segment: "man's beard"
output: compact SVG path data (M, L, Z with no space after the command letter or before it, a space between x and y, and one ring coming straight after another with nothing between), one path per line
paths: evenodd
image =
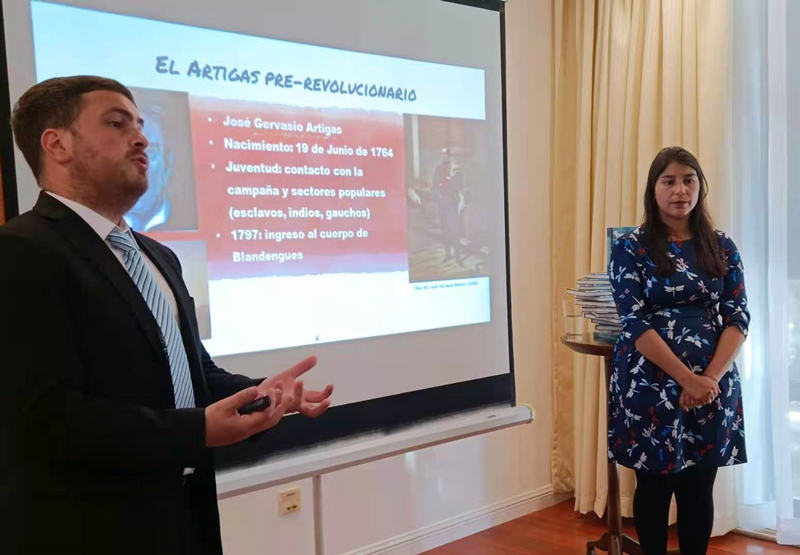
M76 184L80 184L82 194L96 206L105 206L121 213L127 212L147 190L148 185L146 173L140 174L133 169L133 165L129 159L125 159L116 165L110 161L101 165L98 153L89 148L84 148L73 164L72 173ZM131 171L125 172L129 163Z

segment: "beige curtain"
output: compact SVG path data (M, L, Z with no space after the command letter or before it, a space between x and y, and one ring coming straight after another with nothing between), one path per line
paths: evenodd
M682 145L697 155L710 183L710 207L718 228L727 228L730 195L719 194L730 188L731 114L731 4L725 0L553 0L553 59L551 140L552 248L556 254L552 267L552 306L558 306L576 279L591 271L606 271L605 230L608 226L635 225L641 222L643 193L649 164L663 146ZM555 491L575 491L575 509L583 513L593 511L602 516L606 502L606 395L601 359L576 355L560 344L553 344L554 430L552 462L553 483ZM627 469L621 469L622 510L630 517L635 476ZM551 322L557 338L564 334L561 311L554 311Z

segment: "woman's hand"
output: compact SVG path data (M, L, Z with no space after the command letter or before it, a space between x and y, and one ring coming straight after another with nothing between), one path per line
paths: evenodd
M691 410L700 406L707 405L714 401L715 397L710 395L704 400L700 400L692 398L684 391L681 392L679 399L679 405L682 410L687 411Z
M679 403L684 410L711 403L720 393L720 389L716 380L707 376L695 374L691 374L682 384L683 390L679 399Z

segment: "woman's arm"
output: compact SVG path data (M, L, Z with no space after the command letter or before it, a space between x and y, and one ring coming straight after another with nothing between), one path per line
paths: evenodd
M743 267L739 251L733 241L723 234L720 239L720 246L727 262L727 272L723 279L723 289L719 305L724 328L719 339L712 358L704 371L703 375L719 382L731 367L747 335L750 319L744 282ZM681 406L687 409L696 406L710 403L714 398L690 397L681 396L680 402Z
M745 336L739 327L735 326L728 326L722 333L712 359L709 363L703 374L719 382L721 378L725 375L736 358L740 348L745 340Z
M703 374L718 381L725 375L734 361L747 335L750 319L744 282L743 267L740 254L734 242L724 234L721 239L721 244L727 263L727 272L724 278L723 291L720 300L720 312L724 329L720 337L712 359Z

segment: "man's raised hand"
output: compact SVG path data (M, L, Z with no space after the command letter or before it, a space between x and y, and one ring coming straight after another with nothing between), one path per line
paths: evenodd
M262 396L271 389L280 389L288 404L287 413L294 412L299 412L309 417L316 417L322 414L330 405L330 399L333 389L333 385L328 385L322 390L306 390L302 381L298 378L317 364L316 356L311 356L276 375L266 379L257 387Z

